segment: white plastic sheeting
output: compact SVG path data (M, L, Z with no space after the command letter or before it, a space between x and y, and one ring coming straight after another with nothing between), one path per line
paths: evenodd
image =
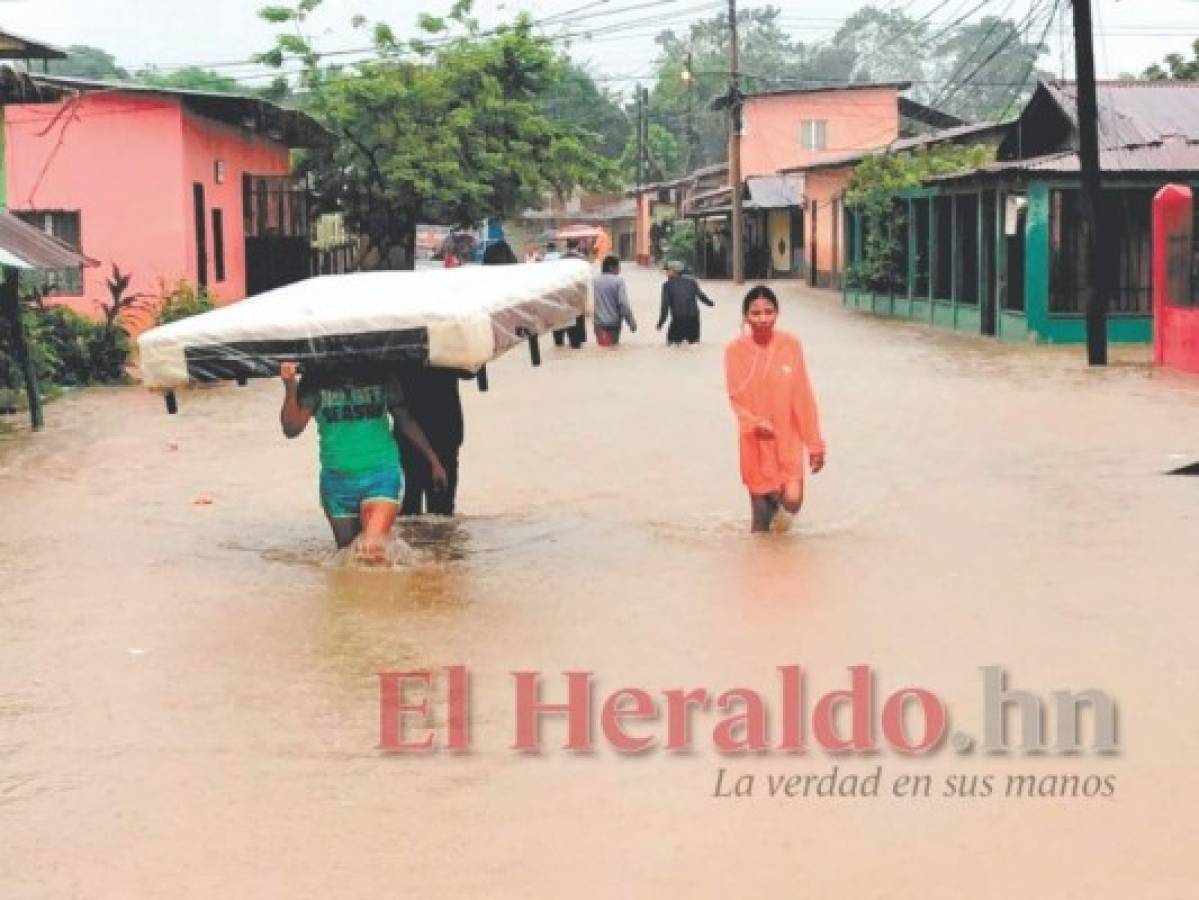
M192 382L273 375L285 359L322 365L403 362L474 371L529 337L574 324L578 316L591 314L591 266L583 260L570 259L552 262L401 272L378 272L322 276L289 285L213 311L146 331L139 339L141 373L146 387L169 390Z

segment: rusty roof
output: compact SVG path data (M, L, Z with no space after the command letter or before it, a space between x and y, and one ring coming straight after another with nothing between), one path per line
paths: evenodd
M0 208L0 264L8 267L51 270L97 265L96 261L89 259L60 240L25 222L7 210Z

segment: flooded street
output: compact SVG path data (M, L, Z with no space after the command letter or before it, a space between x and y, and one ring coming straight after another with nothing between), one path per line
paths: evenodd
M634 269L626 273L641 329L615 352L544 347L545 365L534 370L521 350L490 366L490 393L466 385L460 520L402 525L417 559L386 572L336 565L318 500L315 429L290 443L278 432L279 382L185 392L176 417L140 388L86 389L49 406L47 431L0 436L0 898L528 897L1191 898L1199 894L1193 818L1198 805L1199 479L1163 474L1199 459L1199 381L1150 372L1147 348L1119 349L1109 370L1087 371L1084 348L1013 347L845 311L835 295L783 284L781 326L802 336L830 450L827 471L809 480L807 504L789 535L751 536L722 374L722 345L737 332L740 291L712 282L701 347L668 351L655 331L659 276ZM597 690L755 687L776 704L779 665L803 665L810 697L849 686L846 666L870 664L882 697L909 684L933 690L951 710L950 729L981 733L982 665L1005 667L1012 687L1037 693L1098 687L1119 702L1120 755L986 757L945 748L930 756L833 757L822 751L722 757L711 746L712 717L696 715L694 753L563 753L564 726L549 722L541 756L513 752L513 669L543 671L546 701L565 700L564 670L594 671ZM826 774L835 763L846 773L929 774L1114 774L1112 798L849 798L713 797L717 773ZM377 672L440 669L458 663L471 667L472 753L381 754ZM664 735L664 725L630 723L629 730Z

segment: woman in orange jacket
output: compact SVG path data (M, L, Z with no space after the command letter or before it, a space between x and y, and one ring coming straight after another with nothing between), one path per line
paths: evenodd
M794 335L774 329L778 315L778 300L770 288L760 285L751 289L743 301L743 317L750 331L729 343L725 352L726 385L739 430L741 477L750 494L753 532L760 532L788 524L790 517L779 513L797 514L803 502L805 461L815 474L825 466L826 450L820 430L818 411L806 369L802 346Z

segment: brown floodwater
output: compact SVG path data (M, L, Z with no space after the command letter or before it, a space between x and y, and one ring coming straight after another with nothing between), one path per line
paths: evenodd
M1199 458L1199 381L1151 372L1144 349L1118 350L1112 368L1088 371L1082 348L1014 347L846 312L834 296L784 284L782 325L803 335L830 448L828 470L810 481L807 504L789 535L750 536L731 419L722 391L721 346L737 329L736 290L714 283L700 348L668 351L654 330L657 276L633 271L629 283L643 328L615 352L547 348L539 370L519 351L490 367L490 393L467 388L460 519L401 526L413 557L389 570L355 568L336 559L316 499L316 436L286 442L276 425L280 385L267 381L184 393L178 417L140 388L84 389L50 405L46 432L0 435L0 898L469 897L1195 898L1199 891L1194 822L1198 807L1199 479L1163 474ZM792 663L809 672L810 696L848 686L848 665L872 665L882 693L921 684L945 700L955 729L979 730L982 665L1003 665L1013 686L1039 692L1098 687L1119 702L1119 755L960 756L948 746L929 756L832 757L823 752L722 757L710 745L711 717L698 716L692 754L565 754L561 724L548 724L541 756L513 753L513 669L544 671L547 699L564 699L563 670L594 671L597 690L754 686L776 703L776 666ZM1114 775L1114 797L1012 798L847 798L713 797L717 774L845 773L952 775ZM388 755L378 751L378 672L435 669L456 664L471 667L473 751L465 755Z

